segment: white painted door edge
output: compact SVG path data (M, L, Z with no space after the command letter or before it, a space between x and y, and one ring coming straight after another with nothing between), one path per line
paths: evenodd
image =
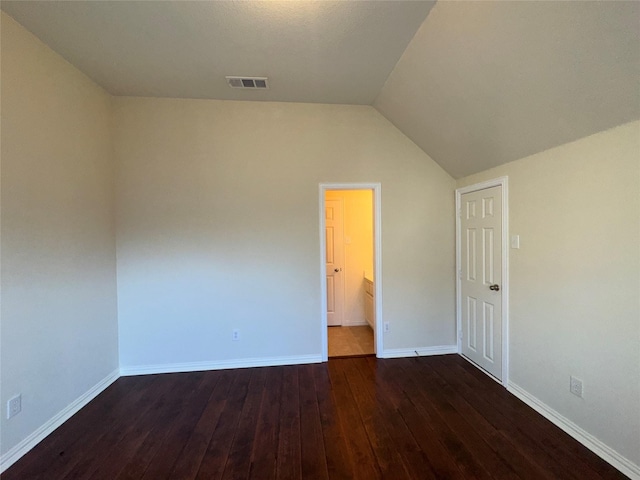
M326 250L324 204L326 190L373 190L374 218L374 305L376 320L376 327L374 337L376 356L380 356L384 350L383 346L382 285L382 281L381 218L381 183L319 183L319 218L320 254L319 261L320 265L321 307L321 357L323 362L328 361L327 302L326 279L326 269L325 254Z
M502 201L503 205L502 214L502 293L502 311L503 315L502 324L502 379L499 380L489 374L487 375L500 383L506 388L509 380L509 309L509 235L508 186L508 177L505 176L457 189L455 198L456 206L455 212L456 218L456 328L458 352L461 355L461 284L460 273L462 268L461 261L461 198L463 194L498 186L502 186Z

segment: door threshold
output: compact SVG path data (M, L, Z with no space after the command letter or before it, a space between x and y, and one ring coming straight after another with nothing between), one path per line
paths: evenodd
M358 358L371 357L375 357L375 353L370 353L368 354L361 354L345 355L329 356L328 359L330 360L339 359Z

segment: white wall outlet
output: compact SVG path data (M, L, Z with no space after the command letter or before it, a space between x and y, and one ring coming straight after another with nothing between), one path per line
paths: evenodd
M239 341L240 339L240 334L238 329L234 329L232 332L232 341Z
M384 322L384 328L383 326L384 332L385 333L389 333L390 331L390 326L389 322Z
M13 397L7 401L7 419L9 419L21 412L21 396L20 394Z
M575 395L581 398L583 397L583 384L582 380L572 376L570 376L570 392Z

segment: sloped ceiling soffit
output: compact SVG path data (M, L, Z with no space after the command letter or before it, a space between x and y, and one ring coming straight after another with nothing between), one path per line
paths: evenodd
M456 179L640 118L640 1L513 2L507 1L434 2L430 1L207 1L160 2L116 1L1 1L0 8L113 95L372 105ZM227 87L225 75L268 76L269 90L243 91Z

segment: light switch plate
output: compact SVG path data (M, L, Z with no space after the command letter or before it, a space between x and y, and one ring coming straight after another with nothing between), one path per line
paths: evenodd
M514 249L519 249L520 247L520 239L519 235L512 235L511 238L511 248Z

